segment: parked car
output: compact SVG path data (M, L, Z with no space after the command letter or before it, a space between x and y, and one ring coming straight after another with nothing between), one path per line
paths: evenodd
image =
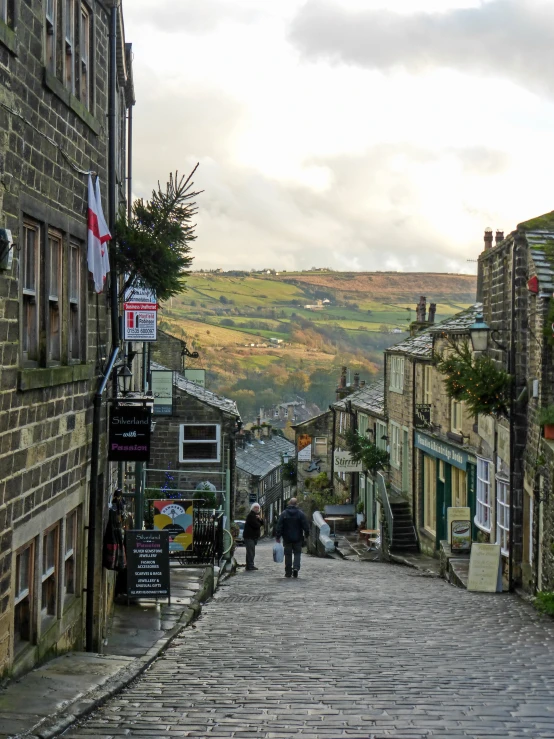
M245 522L244 520L236 520L235 519L234 524L238 527L239 531L238 535L235 538L235 542L237 545L242 544L244 544L244 539L243 537Z

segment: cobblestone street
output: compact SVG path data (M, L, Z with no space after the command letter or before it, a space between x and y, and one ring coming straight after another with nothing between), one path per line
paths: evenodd
M251 737L276 738L393 737L397 739L491 737L554 737L554 623L541 617L516 596L469 593L410 569L383 563L314 559L304 555L300 579L284 579L282 567L271 562L271 542L258 545L257 572L242 571L228 582L205 607L196 628L188 628L138 681L82 724L66 731L65 739L121 737Z

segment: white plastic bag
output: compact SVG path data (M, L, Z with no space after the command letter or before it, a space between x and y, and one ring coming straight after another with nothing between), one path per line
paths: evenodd
M275 543L273 547L273 558L274 562L278 563L282 563L284 560L284 546L280 543Z

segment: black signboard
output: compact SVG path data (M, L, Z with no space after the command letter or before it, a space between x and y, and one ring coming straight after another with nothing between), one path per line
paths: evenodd
M149 461L150 447L151 409L137 404L133 405L117 405L112 408L110 415L108 459L112 461L126 461L145 462Z
M170 598L169 536L167 532L156 530L132 530L126 532L127 568L127 597L132 598Z
M431 423L431 404L416 404L415 408L414 419L414 424L415 428L426 428L430 427Z

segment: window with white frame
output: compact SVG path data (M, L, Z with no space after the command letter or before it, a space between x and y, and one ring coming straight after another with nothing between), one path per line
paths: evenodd
M47 349L48 362L60 362L61 358L62 297L62 236L59 232L49 231L48 236L48 247L47 282L46 289L48 301Z
M475 524L481 529L489 533L491 529L491 479L493 472L493 466L492 461L477 457L476 507Z
M76 509L67 515L65 526L65 536L63 556L64 556L64 589L66 597L76 594L77 552L77 537L78 511Z
M45 65L49 72L55 75L56 69L56 57L57 35L57 0L45 0L45 35L46 39L45 46Z
M395 392L402 393L404 385L404 357L391 355L389 364L390 374L390 380L389 389Z
M43 618L57 615L58 569L59 525L57 524L44 533L42 543L42 569L41 582L42 586L41 609Z
M509 489L509 481L501 478L496 478L496 485L497 508L496 525L496 543L501 545L502 554L507 556L509 553L509 536L510 514Z
M88 108L90 108L90 47L91 25L91 16L89 8L85 3L81 3L80 10L79 43L80 69L80 101Z
M180 427L180 462L191 462L200 463L219 462L221 458L221 426L218 424L182 424Z
M75 90L74 80L75 76L75 5L74 0L64 0L64 27L65 31L64 35L65 43L64 83L68 91L73 94Z
M33 576L34 554L34 545L31 541L16 554L16 570L14 604L14 646L16 652L28 643L32 642L33 632L32 626L33 600Z
M25 362L38 362L39 307L40 294L39 287L40 241L40 228L38 223L26 219L23 224L22 269L22 357Z
M314 437L314 453L316 457L321 457L327 455L327 437L324 436Z
M401 464L401 429L398 425L391 423L390 432L390 456L391 464L397 468L400 468Z
M432 375L433 369L432 365L423 365L423 402L426 404L432 404Z
M11 28L13 28L14 24L14 0L0 0L0 20Z
M451 402L451 432L459 434L462 434L463 430L463 415L464 409L463 402L458 401L453 399Z
M376 421L375 428L375 443L378 448L386 452L387 446L387 428L386 424L380 421Z

